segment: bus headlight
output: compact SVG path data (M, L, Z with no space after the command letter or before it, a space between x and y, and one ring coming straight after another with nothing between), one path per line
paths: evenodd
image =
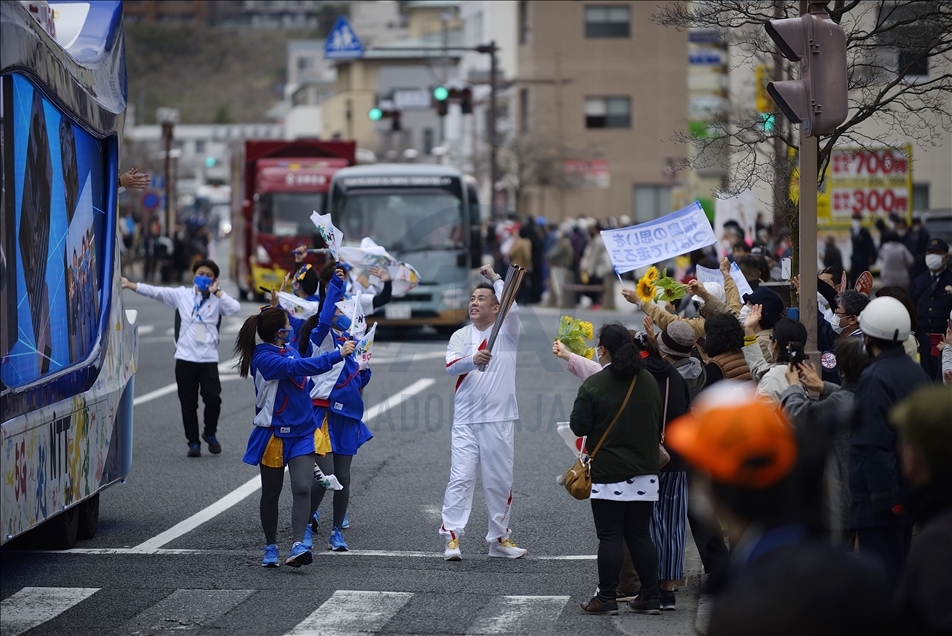
M268 253L263 246L259 245L256 248L255 255L257 264L262 265L267 265L271 263L271 259Z
M442 292L442 305L450 309L456 309L465 308L467 300L463 289L457 287L453 287Z

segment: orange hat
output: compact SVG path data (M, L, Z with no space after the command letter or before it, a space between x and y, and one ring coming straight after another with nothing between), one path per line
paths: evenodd
M670 423L667 428L665 442L698 470L708 473L714 481L727 485L759 490L771 487L792 471L796 460L797 450L795 432L779 405L772 401L756 397L751 390L740 383L723 381L699 396L691 412Z

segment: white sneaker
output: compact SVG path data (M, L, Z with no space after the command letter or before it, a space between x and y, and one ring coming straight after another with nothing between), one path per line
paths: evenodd
M524 557L527 553L527 549L519 548L511 538L503 540L498 540L490 544L489 556L503 558L516 559Z
M459 541L456 539L451 539L446 542L444 552L444 559L448 561L461 561L461 552L459 548Z

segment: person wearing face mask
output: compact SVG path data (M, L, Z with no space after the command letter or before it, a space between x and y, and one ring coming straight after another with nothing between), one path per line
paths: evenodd
M294 567L310 564L313 558L308 523L316 453L321 452L322 439L308 391L310 383L308 377L326 373L354 352L354 342L347 342L340 349L303 359L294 348L289 346L291 328L287 313L277 306L277 295L272 292L271 303L245 321L236 339L234 351L239 357L239 377L253 377L255 386L255 423L242 461L260 468L261 486L260 517L266 540L262 567L274 568L279 566L279 552L276 543L279 501L286 466L290 475L293 498L291 523L294 541L284 564Z
M218 421L221 408L221 387L218 370L219 359L218 350L221 317L236 315L240 309L240 303L220 289L218 281L219 267L213 260L206 259L195 262L192 268L194 278L192 287L168 288L133 282L121 277L121 287L158 301L175 310L174 342L175 346L175 374L185 434L188 445L187 457L201 457L201 439L207 443L209 452L213 454L221 453L222 449L217 437ZM204 403L204 429L200 438L197 413L199 393Z
M851 243L852 249L849 276L849 285L854 285L859 275L868 270L877 259L877 249L870 231L862 226L862 216L857 213L852 216L851 229Z
M915 304L918 317L918 328L917 337L919 341L920 364L931 380L938 380L940 376L940 353L937 346L941 341L948 325L947 318L952 310L952 270L948 269L949 245L940 238L932 238L926 246L925 263L928 270L915 279L910 288L910 294Z
M752 376L758 383L757 394L771 398L779 403L789 383L786 377L786 371L790 362L790 349L792 343L805 344L807 337L806 327L797 321L786 318L780 318L774 327L770 342L770 362L765 359L757 342L757 326L761 319L762 307L756 304L751 310L744 324L745 332L744 346L742 350Z
M912 329L909 313L900 301L891 297L879 297L871 301L859 316L866 351L874 360L862 373L854 391L856 409L851 431L849 451L850 528L856 532L859 552L876 557L886 569L893 586L897 583L911 542L912 520L902 507L902 496L905 489L896 452L896 434L885 419L893 406L930 381L924 371L905 355L902 345Z
M333 520L327 548L336 551L349 551L349 546L340 531L350 526L347 513L351 483L351 464L359 448L374 436L362 420L364 409L361 391L370 382L371 374L369 367L363 367L353 356L346 356L328 372L312 377L311 396L319 427L328 433L332 452L316 459L319 469L325 474L334 474L343 488L334 492ZM338 275L329 279L319 314L307 320L302 331L299 346L302 355L313 356L338 350L353 340L350 333L351 321L336 305L343 299L345 282ZM315 480L311 500L311 528L314 532L319 524L320 515L318 510L327 489Z

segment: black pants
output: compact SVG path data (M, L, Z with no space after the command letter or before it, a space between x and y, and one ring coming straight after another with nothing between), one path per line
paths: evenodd
M648 599L659 597L658 558L656 549L650 538L649 528L654 502L646 501L636 501L626 502L591 499L591 505L599 543L597 558L599 578L599 597L604 600L614 600L623 558L623 540L627 544L634 567L641 579L641 593Z
M204 434L209 435L216 435L221 406L221 388L217 363L199 363L180 360L176 360L175 374L185 434L189 443L200 443L197 412L199 392L204 403Z
M912 523L899 526L857 529L857 534L860 554L878 559L886 570L889 582L898 586L904 568L906 557L911 546L912 534Z
M705 572L715 577L726 568L730 554L725 544L722 529L706 519L693 513L689 505L687 518Z
M931 381L941 380L941 375L940 371L941 365L941 357L930 355L933 348L928 332L920 332L916 334L919 343L920 365Z

